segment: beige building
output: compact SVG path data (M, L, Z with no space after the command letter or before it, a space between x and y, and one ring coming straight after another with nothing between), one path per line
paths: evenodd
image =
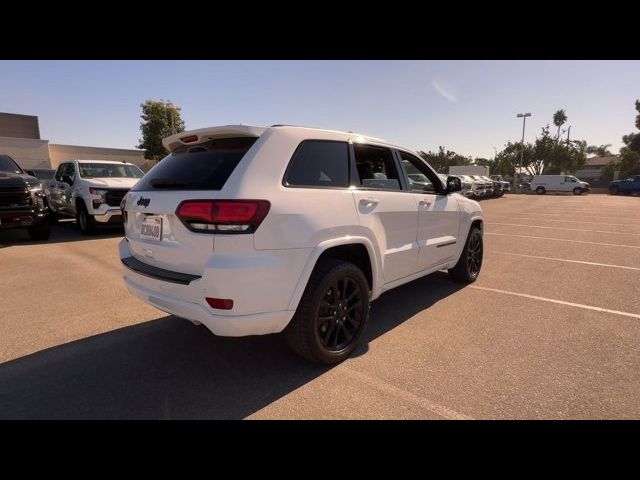
M590 182L592 186L601 184L605 187L610 179L606 179L605 170L610 163L617 161L618 156L614 155L601 157L595 156L587 159L584 166L580 169L574 172L574 175L580 179ZM615 171L613 179L617 179L619 172Z
M149 161L145 160L143 150L131 149L122 149L98 147L70 145L52 144L47 140L40 139L38 117L34 116L5 113L0 113L0 154L7 154L15 160L25 169L50 168L55 169L62 161L80 159L121 161L135 164L147 171L151 166Z

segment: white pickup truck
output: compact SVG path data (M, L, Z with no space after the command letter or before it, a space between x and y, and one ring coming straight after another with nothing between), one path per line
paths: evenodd
M118 224L123 222L120 204L122 199L144 174L142 170L134 164L110 161L96 160L73 160L61 163L58 167L53 179L43 182L47 198L54 217L67 216L75 217L82 233L89 235L94 233L97 224Z

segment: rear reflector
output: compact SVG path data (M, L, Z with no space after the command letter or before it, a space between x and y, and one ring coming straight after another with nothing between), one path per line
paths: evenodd
M227 310L231 310L233 307L233 303L234 303L232 299L223 299L206 297L207 302L212 308L216 309Z
M264 219L269 211L271 203L265 200L187 200L180 203L176 211L178 217L190 230L211 233L253 233Z

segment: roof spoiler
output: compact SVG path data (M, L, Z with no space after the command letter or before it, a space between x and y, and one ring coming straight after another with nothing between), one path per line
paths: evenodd
M262 135L268 128L239 124L241 125L231 125L219 126L181 132L170 136L162 140L162 144L167 150L172 151L181 146L186 145L193 145L217 138L257 137Z

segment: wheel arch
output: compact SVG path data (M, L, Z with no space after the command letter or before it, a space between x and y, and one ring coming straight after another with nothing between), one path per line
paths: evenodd
M88 206L86 201L82 196L76 195L75 199L73 203L74 207L75 207L76 211L75 213L79 213L80 205L84 206L88 213L89 211L89 206Z
M321 260L328 258L336 258L351 262L360 267L367 278L373 298L377 297L376 293L380 288L380 283L378 278L380 269L380 261L373 244L369 238L357 236L351 236L322 241L312 251L301 274L289 305L289 310L296 310L308 283L312 273Z

